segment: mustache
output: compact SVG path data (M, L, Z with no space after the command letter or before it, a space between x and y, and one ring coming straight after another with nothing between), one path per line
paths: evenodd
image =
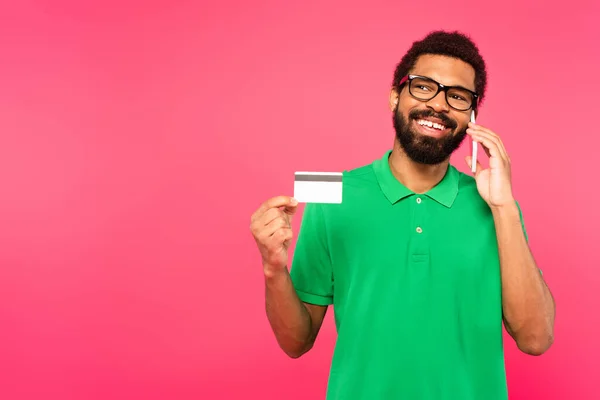
M450 118L444 114L437 113L430 109L425 110L414 110L409 113L409 119L422 119L427 117L439 119L446 127L452 129L456 129L458 125L457 122Z

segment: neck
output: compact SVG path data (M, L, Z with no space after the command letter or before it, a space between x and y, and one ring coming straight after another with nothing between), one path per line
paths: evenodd
M426 192L433 188L442 180L446 173L449 165L449 159L437 165L428 165L417 163L410 159L403 150L399 143L395 141L393 149L388 161L392 172L396 179L413 192L421 194Z

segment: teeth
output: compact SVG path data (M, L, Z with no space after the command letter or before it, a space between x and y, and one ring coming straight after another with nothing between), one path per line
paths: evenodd
M443 130L447 128L443 125L429 121L425 120L420 120L416 122L423 126L427 126L431 128L432 127L439 130Z

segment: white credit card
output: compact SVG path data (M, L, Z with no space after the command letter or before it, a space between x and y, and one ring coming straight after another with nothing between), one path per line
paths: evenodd
M342 202L342 172L295 172L294 189L294 198L302 203L336 203L338 204Z

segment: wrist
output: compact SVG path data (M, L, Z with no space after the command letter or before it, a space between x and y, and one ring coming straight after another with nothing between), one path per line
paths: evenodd
M269 280L278 279L288 274L288 271L286 266L280 267L282 266L275 266L268 263L263 263L263 271L265 279Z
M494 219L515 218L520 219L520 215L518 207L515 200L508 203L500 205L495 205L490 207L493 215Z

